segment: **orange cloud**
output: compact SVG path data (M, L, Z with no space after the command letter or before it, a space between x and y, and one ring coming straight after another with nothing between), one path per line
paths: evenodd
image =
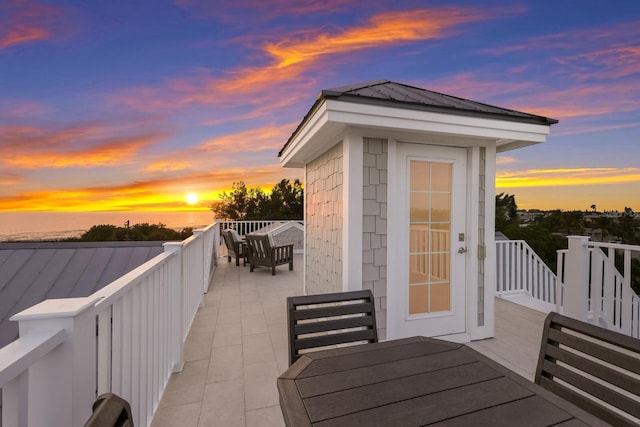
M488 14L475 9L446 9L442 8L380 13L370 18L366 23L346 29L327 29L281 34L279 40L262 44L262 52L266 57L266 63L261 66L242 67L231 70L220 76L213 76L206 70L201 70L196 76L172 80L165 89L140 88L113 96L115 101L143 111L155 111L198 104L224 105L226 109L242 106L259 107L267 105L273 110L273 102L277 99L281 107L290 105L308 96L309 89L316 86L312 78L306 77L310 70L322 71L317 62L320 58L330 55L345 54L370 49L444 37L460 24L489 18Z
M580 71L574 74L582 80L593 79L606 79L621 78L640 73L640 46L628 45L623 46L616 46L583 53L567 57L565 62L575 62L579 63L586 62L592 64L592 67L581 67L584 69L594 69L594 65L601 67L595 71Z
M4 98L0 100L0 117L4 116L12 118L26 118L31 119L35 115L41 114L48 111L48 108L41 104L33 101L17 99Z
M494 55L524 55L520 66L510 70L499 80L494 80L495 70L491 70L492 78L486 81L479 77L480 71L459 74L445 78L438 86L442 90L468 97L478 97L490 95L494 99L507 98L511 108L560 119L562 130L567 131L562 119L604 115L638 110L640 106L640 79L634 78L640 71L640 47L637 42L640 37L640 20L610 26L605 29L600 28L565 31L534 38L483 52ZM542 70L550 77L546 82L521 81L523 68L532 73ZM572 133L583 133L578 130L568 130ZM544 50L544 57L536 54ZM540 63L541 57L550 58ZM536 58L534 62L527 58Z
M137 153L143 148L161 141L168 134L159 132L149 132L135 135L113 136L115 134L122 133L124 129L98 124L82 124L61 129L52 129L29 126L0 126L0 163L8 166L27 169L83 167L104 166L122 164L133 161Z
M502 165L516 163L520 161L514 157L503 155L498 155L496 158L496 164L498 165Z
M457 25L487 18L481 13L474 10L452 9L433 9L431 10L417 10L398 12L387 12L371 17L367 24L359 26L343 31L314 34L296 33L278 42L268 43L265 47L265 51L276 59L276 68L283 68L300 62L313 60L322 55L350 52L357 50L413 41L440 38Z
M640 81L634 82L619 80L611 80L598 83L582 84L573 83L561 89L540 85L534 82L511 82L506 79L500 80L485 80L477 73L462 73L442 79L438 82L431 82L431 87L439 91L485 102L493 103L486 99L487 95L497 98L506 98L508 103L500 101L501 106L533 114L560 119L564 128L563 119L602 115L614 113L634 111L640 107ZM630 96L635 93L639 96Z
M6 172L2 172L1 174L0 172L0 185L7 185L5 186L13 185L17 184L23 181L23 177L20 175L13 173Z
M567 118L587 116L593 116L637 110L640 106L640 101L629 95L635 93L640 95L640 81L633 83L613 80L599 84L577 85L564 89L558 90L550 88L539 92L533 95L524 96L514 100L516 109L522 108L531 113L545 115L556 118Z
M497 172L496 185L497 189L516 188L569 186L602 185L632 183L640 183L640 168L568 168L564 169L539 169Z
M121 165L132 160L140 150L164 138L164 134L152 134L123 138L116 138L107 140L94 146L83 149L65 151L61 152L55 151L8 153L3 160L8 165L25 169L58 168L66 168L75 167L82 168L102 166Z
M248 130L233 134L226 135L209 140L200 145L198 151L226 152L251 151L276 150L280 148L290 135L295 127L295 123L282 126L266 126Z
M52 26L60 18L60 11L53 7L26 0L9 0L0 9L5 11L7 17L0 20L0 50L16 45L52 37Z
M186 160L182 160L173 158L175 159L167 159L155 161L147 165L144 169L145 172L169 172L193 169L193 162Z

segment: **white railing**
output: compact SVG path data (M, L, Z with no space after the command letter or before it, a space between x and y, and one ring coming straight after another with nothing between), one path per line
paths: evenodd
M242 236L248 234L253 233L263 228L268 227L276 223L282 223L295 222L302 223L302 220L267 220L247 221L219 220L221 231L229 229L234 229Z
M88 297L47 300L11 317L19 322L20 338L0 350L0 386L3 390L3 426L81 426L90 416L92 403L100 393L113 392L131 403L135 426L149 426L171 373L182 370L184 342L203 295L207 291L212 265L218 257L219 227L217 223L202 230L194 230L194 235L182 242L165 244L165 252L130 272Z
M586 321L595 323L603 327L640 339L640 297L631 289L632 265L633 257L640 257L640 246L597 242L589 241L588 237L578 236L569 236L569 249L558 252L558 272L563 285L562 300L564 314ZM622 262L622 272L616 268L616 255Z
M509 299L513 299L528 306L527 300L532 303L532 308L540 309L548 311L556 309L558 303L556 296L558 283L554 273L524 240L509 240L505 241L496 241L496 291L498 296ZM527 299L516 299L520 296L525 296Z

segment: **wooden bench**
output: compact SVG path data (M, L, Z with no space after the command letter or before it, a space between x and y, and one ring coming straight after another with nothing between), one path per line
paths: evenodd
M269 235L256 235L248 234L246 237L246 243L248 251L248 255L250 266L250 272L253 272L256 266L271 267L272 275L276 275L276 266L280 265L289 264L289 271L293 270L293 244L277 246L272 244Z
M535 378L536 383L612 425L627 426L638 425L640 421L640 340L564 316L557 313L550 313L545 320L539 358Z
M315 348L362 341L373 343L378 341L373 294L370 290L290 297L287 298L287 307L289 338L289 364L293 364L300 356L300 351Z

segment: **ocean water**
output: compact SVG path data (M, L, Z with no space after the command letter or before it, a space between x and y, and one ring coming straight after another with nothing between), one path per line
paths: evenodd
M79 236L95 225L109 224L122 227L127 220L132 225L139 223L163 224L168 228L179 230L187 227L200 228L208 225L214 222L214 213L208 210L199 211L169 212L0 212L0 241L21 240L52 240Z

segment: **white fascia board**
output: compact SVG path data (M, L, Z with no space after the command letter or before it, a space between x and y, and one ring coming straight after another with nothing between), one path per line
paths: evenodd
M286 148L280 158L280 162L283 167L298 168L304 167L307 163L326 151L339 141L338 137L344 130L346 126L342 124L332 123L329 120L325 102L323 102L306 122Z
M299 163L293 160L303 147L307 145L308 141L318 132L327 121L326 103L322 103L300 130L293 140L288 145L282 155L280 161L284 167L303 167L305 163Z
M512 144L519 141L518 146L527 145L544 142L549 132L549 126L523 123L512 121L482 118L405 109L363 104L359 104L327 99L325 103L325 110L328 114L328 121L358 126L393 129L425 133L437 133L486 138L497 140L510 140Z

